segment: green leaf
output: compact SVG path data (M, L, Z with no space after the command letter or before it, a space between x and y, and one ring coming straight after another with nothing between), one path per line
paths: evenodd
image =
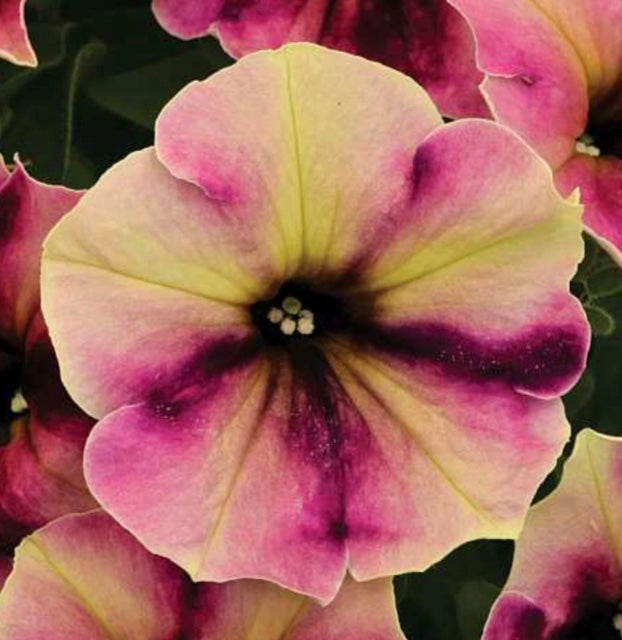
M591 371L587 369L577 383L563 398L568 417L572 418L580 412L590 401L593 395L595 387L595 382L594 377Z
M91 161L82 154L79 150L73 147L69 155L69 162L65 172L65 178L64 182L66 185L76 189L85 189L91 187L97 179L98 175L98 171Z
M32 81L49 69L57 67L63 62L67 53L67 39L74 25L68 23L60 25L32 25L29 29L29 34L38 58L38 66L33 68L18 66L5 62L0 63L0 103L4 103L13 97Z
M612 265L606 265L589 278L589 289L593 296L599 298L607 297L622 293L622 269L613 263Z
M67 36L67 54L61 64L42 73L10 102L15 117L0 139L0 149L6 157L12 157L14 153L19 152L23 160L28 161L30 170L37 178L49 182L64 182L70 161L74 115L74 105L80 85L104 51L103 44L93 41L85 41L81 34L71 29L62 30Z
M182 88L192 80L203 79L216 70L208 52L203 49L198 49L114 76L98 78L90 82L86 90L88 97L101 107L147 129L152 129L157 116L167 102Z
M601 307L584 305L585 311L592 330L593 334L597 336L609 336L613 334L616 328L616 323L611 314Z
M492 605L500 592L499 587L482 580L474 580L465 582L458 590L456 596L456 613L461 633L463 638L476 640L480 637Z

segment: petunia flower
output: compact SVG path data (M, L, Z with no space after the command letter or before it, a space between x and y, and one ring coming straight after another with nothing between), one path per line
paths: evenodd
M9 553L24 535L52 519L71 511L91 509L95 504L85 485L81 468L83 446L93 422L72 403L61 383L56 360L39 307L39 267L42 241L53 225L79 200L81 193L61 187L42 184L31 178L19 162L11 174L0 161L0 341L0 554Z
M260 581L241 581L222 584L192 582L185 573L166 560L150 554L131 536L102 511L94 511L84 514L66 516L37 531L22 542L16 553L15 567L0 597L0 640L47 639L104 640L132 638L143 640L287 640L405 640L398 626L390 577L363 584L348 581L332 604L325 609L302 596Z
M164 29L183 39L200 37L211 33L217 36L228 53L236 58L261 49L278 47L288 42L310 41L359 55L383 63L411 76L425 87L444 114L452 117L479 116L489 117L490 113L478 89L483 76L476 68L473 34L461 15L445 0L183 0L153 0L152 5L155 16Z
M164 110L156 124L156 146L131 155L107 172L46 240L43 267L43 308L71 396L99 422L86 443L85 470L88 484L104 508L154 552L174 560L198 580L219 581L242 577L264 578L328 602L336 593L348 569L359 581L426 567L469 538L516 536L534 490L554 462L569 431L558 396L572 386L584 365L589 332L580 305L568 292L568 281L582 254L579 205L559 198L545 163L512 132L486 120L464 120L446 126L426 93L404 74L360 58L306 43L248 56L204 82L189 84Z
M15 64L33 67L37 65L37 59L28 37L24 15L26 0L0 0L0 58L7 60Z
M478 63L488 75L482 86L497 120L516 130L548 160L555 172L555 180L562 193L569 193L579 186L585 209L585 223L588 229L612 255L622 265L622 3L616 0L509 0L450 0L473 25L478 45Z
M602 435L590 430L583 430L578 436L573 455L566 464L560 486L550 495L531 509L516 547L514 562L508 582L492 610L482 640L618 640L622 635L622 556L620 546L622 535L622 496L620 492L620 474L622 470L622 439Z

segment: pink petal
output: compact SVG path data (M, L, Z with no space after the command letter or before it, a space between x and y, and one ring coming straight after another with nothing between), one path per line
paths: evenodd
M551 495L531 509L517 544L512 572L502 594L492 610L484 635L485 640L507 640L526 637L548 639L571 633L573 625L610 608L611 628L615 608L622 595L619 548L617 544L622 528L622 502L618 491L622 468L622 441L586 429L579 434L572 457L566 464L561 484ZM539 635L527 636L525 629L537 630Z
M477 88L482 76L475 66L473 37L465 21L445 0L430 2L412 0L351 3L345 0L330 3L326 0L254 0L242 2L238 0L153 0L153 10L160 24L172 34L185 39L203 36L210 32L217 34L226 50L236 58L261 49L278 47L289 42L314 42L360 55L395 68L411 76L426 88L444 113L453 117L488 116L489 112Z
M562 192L568 193L579 186L582 201L585 205L584 222L588 230L607 250L622 267L622 159L610 156L596 158L578 154L574 156L559 169L555 177L558 186Z
M40 315L31 322L27 340L22 391L29 405L28 413L15 419L11 427L12 437L8 444L0 448L0 548L10 550L27 533L66 513L85 511L93 508L95 503L86 487L82 472L82 459L84 444L93 422L71 402L61 383L55 357Z
M63 640L69 637L79 640L107 640L111 638L134 638L144 640L166 640L183 637L189 640L339 640L404 640L398 626L390 578L361 585L349 580L332 605L322 608L301 596L258 581L242 581L223 584L192 583L184 573L163 559L148 553L136 540L100 510L86 514L69 516L58 520L27 538L17 549L14 572L0 595L1 637L5 640Z
M46 185L35 180L28 175L19 162L14 171L0 183L0 261L2 265L2 276L0 280L0 332L4 340L16 347L24 340L27 327L39 305L39 264L42 242L53 225L78 202L82 194L64 187Z
M12 559L9 557L4 555L0 555L0 591L1 591L7 578L12 570L13 564Z
M37 66L37 59L29 40L25 24L24 11L26 0L0 0L0 57L16 64L28 66Z
M520 0L492 0L484 3L477 0L449 0L453 5L462 12L473 28L476 37L478 65L488 74L482 86L496 119L519 133L556 168L574 152L575 141L584 131L587 120L587 81L582 63L571 44L549 19L546 12L535 2Z

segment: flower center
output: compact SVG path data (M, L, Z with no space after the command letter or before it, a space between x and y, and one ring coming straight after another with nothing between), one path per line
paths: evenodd
M0 446L7 444L10 439L10 430L11 424L16 417L24 413L29 409L20 388L21 368L18 362L12 358L5 363L0 370Z
M573 624L563 628L557 633L553 635L552 640L620 640L622 637L622 608L620 603L616 606L606 603L602 603L597 608Z
M283 284L275 297L269 300L260 301L252 305L250 309L252 319L266 341L271 344L282 345L286 344L291 340L307 340L328 331L342 331L348 326L348 320L344 305L338 298L317 291L305 282L291 281Z
M576 151L593 157L597 157L601 155L612 155L622 159L622 121L609 121L601 122L590 120L587 131L577 139L576 146Z

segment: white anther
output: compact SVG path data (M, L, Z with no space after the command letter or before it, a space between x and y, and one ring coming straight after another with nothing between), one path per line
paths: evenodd
M619 632L621 639L622 637L622 613L619 613L615 614L612 620L613 627Z
M311 335L314 330L313 316L309 317L300 317L297 323L297 330L300 334L305 335Z
M313 319L313 312L309 310L305 309L302 309L298 314L300 318L309 318Z
M578 153L587 155L593 157L599 157L601 153L600 149L594 145L588 144L580 140L576 144L575 148Z
M302 304L299 299L292 296L288 296L282 301L281 305L283 310L289 314L296 315L300 312L302 308Z
M18 389L15 393L11 401L10 409L13 414L20 414L28 410L28 404L22 393L21 389Z
M283 319L285 314L284 314L283 310L275 307L272 307L268 312L267 317L270 322L274 324L280 323Z
M280 328L283 334L290 336L293 335L297 327L297 323L294 319L290 317L285 317L280 324Z
M596 157L600 156L600 149L595 145L595 141L594 137L587 133L586 133L579 137L576 143L575 148L578 153L584 154L592 157Z

